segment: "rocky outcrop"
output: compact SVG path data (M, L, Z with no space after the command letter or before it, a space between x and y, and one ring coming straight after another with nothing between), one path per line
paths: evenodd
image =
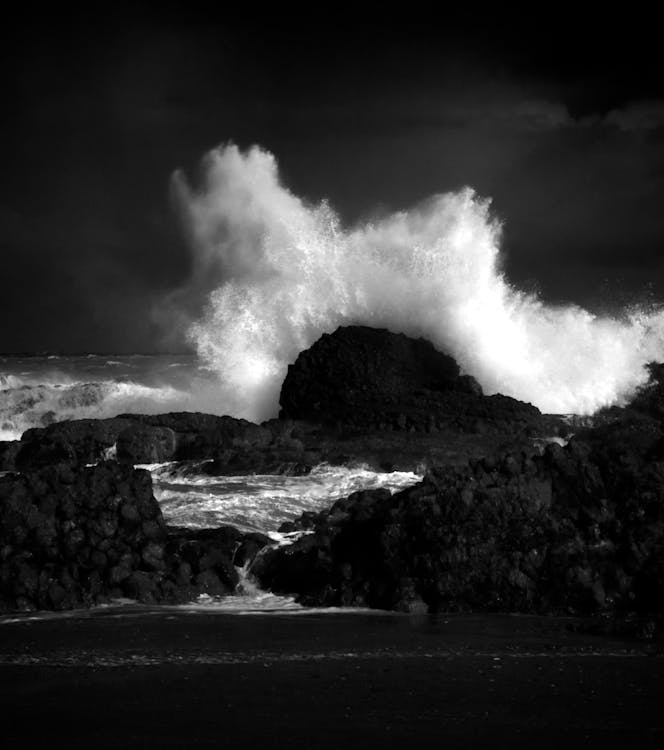
M213 458L225 450L242 447L260 448L272 442L272 433L246 420L195 413L171 413L160 415L122 415L116 418L96 420L90 419L59 422L44 428L36 428L26 431L22 437L16 460L16 468L21 471L27 471L56 463L83 465L102 460L112 453L119 461L135 464L154 463L175 460L197 460Z
M17 454L21 447L20 441L0 441L0 472L11 471L15 471L15 459Z
M220 595L231 593L239 580L233 563L236 550L244 546L243 565L247 560L246 546L249 542L257 550L269 541L260 535L245 535L231 528L197 531L167 528L153 492L149 472L108 461L92 467L76 468L63 463L20 475L10 474L0 478L0 609L67 609L104 602L117 597L129 597L144 602L185 602L201 594Z
M502 395L485 397L475 378L461 374L455 359L437 351L430 342L383 330L350 325L324 335L311 347L301 353L290 367L280 393L281 417L338 425L361 431L388 431L434 432L449 429L471 432L492 432L541 429L544 419L537 408Z
M175 436L175 443L173 453L162 460L197 460L213 458L221 451L237 446L256 447L260 448L270 443L272 434L258 425L243 419L237 419L227 416L217 416L199 413L180 412L160 415L121 415L133 422L135 431L140 426L149 434L157 430L170 430ZM118 458L132 458L137 464L145 461L135 461L138 452L134 451L131 455L118 454Z
M664 422L664 364L652 362L647 365L649 376L647 383L638 390L625 408L613 407L603 410L597 415L601 423L613 421L638 414L642 414Z
M45 466L61 463L86 465L103 459L108 451L113 448L121 432L134 424L129 420L119 419L86 419L58 422L43 428L31 428L22 435L21 444L16 460L16 468L21 471L35 470Z
M460 610L590 614L600 612L630 611L664 613L664 470L663 429L657 421L648 420L621 425L607 425L571 442L565 449L551 444L542 456L510 455L471 462L466 468L431 470L421 484L391 496L385 491L358 492L317 516L308 515L284 531L307 527L311 531L290 547L268 550L257 559L252 570L264 587L297 595L301 602L313 605L353 605L412 611Z
M205 470L213 474L274 473L304 474L319 462L361 461L380 468L430 466L443 460L455 462L480 455L506 442L524 447L533 435L549 435L570 429L559 419L542 415L535 407L501 395L484 396L478 383L470 376L462 375L454 359L435 350L429 342L386 331L362 327L345 327L321 338L291 365L281 391L281 417L259 425L233 417L183 412L155 415L124 414L110 419L60 422L26 431L18 447L6 448L6 466L25 472L53 464L84 465L111 457L130 464L209 460Z
M213 475L266 474L305 474L322 461L333 464L362 463L379 470L414 470L443 463L461 463L505 445L533 448L531 437L520 433L469 433L447 428L433 432L407 433L389 430L357 431L341 431L312 423L289 420L271 420L259 426L243 420L207 415L169 415L151 416L135 415L135 420L128 417L105 420L87 420L57 423L43 429L28 431L21 442L11 443L5 470L32 471L58 462L79 467L111 456L124 463L145 464L167 461L208 460L201 468L197 462L194 469ZM195 428L196 422L187 424L189 417L202 417L200 433L184 431Z

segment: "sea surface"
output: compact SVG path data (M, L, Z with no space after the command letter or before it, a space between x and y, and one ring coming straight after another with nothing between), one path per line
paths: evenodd
M224 414L223 404L215 399L216 374L193 354L144 355L91 354L62 356L49 354L18 356L0 354L0 440L17 440L26 429L45 426L55 421L70 419L113 417L121 413L160 413L179 410L200 411Z

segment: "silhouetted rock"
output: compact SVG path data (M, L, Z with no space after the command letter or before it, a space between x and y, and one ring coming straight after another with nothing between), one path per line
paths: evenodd
M450 428L470 432L536 429L544 423L541 413L533 406L502 395L484 397L477 380L461 373L455 359L437 351L430 342L383 330L359 326L339 327L333 334L324 334L312 347L300 353L294 364L290 365L280 394L281 416L348 427L361 431L388 431L435 432Z
M172 429L165 427L145 425L141 423L135 423L125 428L118 434L115 445L117 460L135 464L145 464L160 463L173 460L177 452L177 435Z
M270 443L272 436L269 430L246 420L225 416L217 416L199 413L180 412L157 415L122 415L122 418L137 422L146 427L171 430L176 435L176 448L172 458L176 460L196 460L212 458L222 451L231 448L243 447L247 448L262 447Z
M636 411L647 415L660 421L664 420L664 364L660 363L652 362L647 365L649 373L649 380L646 385L639 389L635 395L627 405L628 410Z
M90 464L103 459L114 446L120 433L133 425L131 421L119 418L112 419L87 419L66 421L54 423L44 428L33 428L26 431L21 437L21 448L16 460L18 470L26 471L61 462L83 465Z
M16 470L23 472L61 464L73 466L79 463L79 459L72 445L65 436L57 432L54 432L33 440L21 441L21 445L15 456L14 461Z
M143 555L150 545L163 543L166 534L160 509L152 494L150 474L114 464L101 464L95 467L77 470L62 462L39 471L0 478L0 599L5 608L30 607L63 609L101 601L111 589L123 584L116 574L118 568L125 568L128 574L145 569Z
M16 467L15 464L15 459L21 447L20 441L0 441L0 472L5 471L14 471Z
M153 463L172 460L196 460L214 458L223 450L260 447L271 443L271 432L246 420L187 412L158 415L123 415L115 418L96 420L90 419L59 422L46 427L30 429L22 436L19 463L23 471L62 461L66 463L90 464L114 454L121 461L132 463Z
M287 531L310 527L311 531L289 547L268 550L256 559L252 571L264 587L298 596L301 602L313 605L350 605L414 611L460 610L590 614L609 611L664 612L664 468L658 455L662 431L649 422L624 429L614 427L573 440L566 448L550 444L542 456L508 454L472 462L468 467L431 470L420 484L393 495L381 490L356 493L334 504L329 511L288 525Z

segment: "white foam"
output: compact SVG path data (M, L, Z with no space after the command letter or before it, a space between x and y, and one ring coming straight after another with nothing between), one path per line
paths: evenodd
M453 355L467 373L474 374L488 393L501 392L533 403L546 412L590 413L604 405L621 401L646 380L645 363L664 358L664 312L633 309L614 317L601 317L575 306L554 307L511 286L501 272L500 223L490 212L489 201L481 199L470 189L434 196L418 206L351 229L343 227L334 211L325 203L311 207L280 184L275 157L258 147L242 152L232 145L211 151L204 160L205 183L193 190L179 172L173 179L189 224L195 271L183 295L208 295L205 313L191 325L190 335L200 354L220 375L227 413L259 420L276 414L279 390L289 363L320 336L342 324L360 323L429 338L438 348Z
M153 387L134 382L106 380L98 382L79 382L63 376L57 379L35 382L33 378L22 378L8 374L2 377L0 393L0 440L17 440L25 430L34 427L41 427L51 422L72 419L113 417L122 412L138 412L153 413L178 408L191 402L189 395L171 386Z
M367 489L386 488L395 491L417 483L422 477L410 472L376 472L362 466L357 467L320 465L314 468L310 474L302 476L259 475L214 477L202 475L183 475L181 470L174 470L174 464L157 464L142 467L151 469L156 497L168 523L196 528L205 528L228 524L243 530L275 533L282 522L294 520L305 511L318 511L329 508L335 500L345 497L355 491ZM276 535L274 540L284 542L289 540Z

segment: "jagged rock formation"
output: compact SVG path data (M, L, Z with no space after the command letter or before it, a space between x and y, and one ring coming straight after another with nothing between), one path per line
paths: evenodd
M20 441L0 441L0 472L11 471L15 469L15 459L18 452L21 447Z
M431 470L422 483L392 496L383 491L355 493L314 518L310 514L285 530L308 528L313 531L290 547L269 550L256 560L253 571L263 586L297 595L301 602L312 605L349 605L408 610L556 612L586 614L601 612L632 611L662 613L664 596L664 430L660 422L646 419L628 423L617 423L592 430L563 448L551 444L541 456L509 455L472 462L467 468Z
M304 434L299 426L291 421L272 420L261 426L243 419L184 412L158 415L122 415L116 418L66 421L26 431L21 440L0 444L0 470L28 471L55 464L84 465L111 457L123 463L140 464L179 461L213 459L215 463L207 468L212 473L225 473L276 470L297 464L308 466L320 460L318 453L307 455L300 438Z
M250 540L258 549L269 540L257 534L245 535L230 527L204 531L168 529L153 493L149 472L112 462L76 469L64 463L21 475L11 474L0 478L0 609L68 609L104 602L114 597L129 597L144 602L185 602L201 594L224 595L234 591L239 575L232 563L236 549Z
M34 428L25 432L21 440L21 446L15 459L16 469L25 470L63 461L80 464L92 463L105 457L109 450L115 449L118 460L130 463L153 463L166 461L211 458L219 451L238 444L260 445L270 441L270 433L248 421L229 417L186 412L158 415L121 415L115 418L95 420L91 419L55 423L44 428Z

